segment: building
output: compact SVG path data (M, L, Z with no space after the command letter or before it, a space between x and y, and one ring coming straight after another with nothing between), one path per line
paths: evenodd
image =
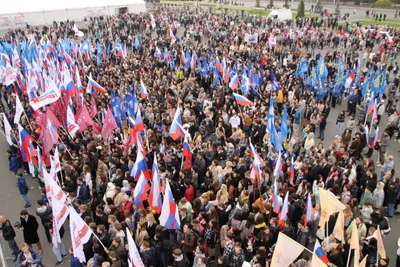
M86 18L113 15L123 13L127 11L130 13L138 13L146 11L146 3L142 0L68 0L64 1L48 0L41 0L37 1L31 0L6 0L1 4L0 15L0 30L4 30L25 27L27 23L31 26L50 25L55 21L65 21L67 20L82 21Z

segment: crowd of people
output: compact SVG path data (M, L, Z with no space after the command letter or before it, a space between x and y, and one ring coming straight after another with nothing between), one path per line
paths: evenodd
M346 266L353 224L358 228L361 258L367 257L368 266L395 266L396 259L377 254L377 239L371 238L378 227L384 236L390 232L390 218L397 214L400 192L400 180L395 175L394 156L386 154L390 141L395 138L399 123L398 74L399 30L387 27L350 25L340 25L333 17L310 18L281 22L255 16L243 17L225 14L217 15L200 10L157 8L143 14L127 14L89 19L81 30L90 41L89 57L86 63L70 52L73 64L79 69L83 88L87 85L87 74L107 90L108 94L77 94L67 101L75 110L85 104L90 111L95 110L92 119L103 125L109 105L119 126L106 141L90 126L72 138L65 127L58 127L58 135L62 142L58 146L62 167L57 180L68 195L68 201L90 227L94 236L84 246L86 266L128 266L127 231L131 231L145 266L269 266L280 231L305 247L310 247L318 240L327 255L330 266ZM13 226L6 217L0 216L3 234L15 256L16 267L41 265L43 251L38 233L39 219L45 230L47 241L51 242L52 213L43 184L40 180L42 198L37 201L36 211L32 213L25 176L31 171L28 162L23 161L18 140L18 125L14 123L12 142L8 154L10 169L18 177L18 189L26 202L19 225ZM144 207L134 206L133 195L137 181L131 175L139 146L125 147L132 131L128 111L128 96L134 90L140 96L143 82L149 95L137 99L145 127L143 142L146 164L149 170L157 158L163 192L167 178L179 211L180 229L168 229L160 224L159 213L144 202ZM33 137L35 149L43 144L38 114L31 109L28 95L20 93L14 84L1 87L2 109L9 122L14 122L17 93L26 112L18 123ZM47 27L10 31L3 40L8 43L20 43L24 40L34 40L39 46L44 37L56 46L67 38L73 46L82 40L75 35L74 22L66 21ZM322 189L330 190L345 206L344 215L345 240L340 241L333 231L339 213L330 216L324 232L318 227L321 214L320 193ZM187 131L192 157L189 169L185 163L182 139L172 139L169 133L178 106L182 111L182 127ZM369 69L377 71L384 66L387 76L384 93L361 90ZM313 67L322 61L326 64L327 76L316 88L310 85ZM337 85L340 64L348 71L362 72L359 81ZM251 175L255 153L250 148L250 141L264 162L259 181ZM68 252L63 243L53 249L58 265L63 264ZM336 124L336 137L330 145L324 142L327 124ZM224 76L228 69L239 73L240 86L235 88ZM311 254L305 251L291 266L311 266ZM242 107L236 103L233 92L245 95L253 103ZM225 63L222 77L218 77L210 62L219 60ZM24 230L24 244L16 245L14 226ZM115 49L117 43L126 45L127 55L120 57ZM274 126L281 135L276 143L269 123L272 115ZM259 35L256 43L246 43L244 33ZM274 202L282 205L288 191L288 208L276 211ZM58 107L53 111L61 123L65 122L65 114ZM69 248L71 267L82 267ZM302 60L307 60L307 70L299 76L297 72ZM198 60L188 66L186 54L197 55ZM247 89L241 73L254 77ZM313 207L312 220L306 214L309 197ZM337 118L332 117L330 108L342 110ZM281 124L287 125L286 137L282 132ZM50 161L44 157L44 164L50 169ZM375 103L376 112L370 113L370 107ZM381 119L388 112L388 122Z

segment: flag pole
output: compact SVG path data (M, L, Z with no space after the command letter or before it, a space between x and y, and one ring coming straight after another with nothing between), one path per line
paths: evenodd
M350 262L350 258L352 249L349 247L349 251L347 261L346 267L349 267Z

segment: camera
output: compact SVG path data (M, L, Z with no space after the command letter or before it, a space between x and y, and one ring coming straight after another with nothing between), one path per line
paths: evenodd
M17 228L21 228L22 227L20 223L21 222L16 222L13 226Z

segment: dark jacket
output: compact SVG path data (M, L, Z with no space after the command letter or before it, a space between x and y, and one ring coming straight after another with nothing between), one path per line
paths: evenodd
M52 221L52 208L49 206L48 205L44 211L42 210L37 209L36 214L38 216L39 216L43 225L46 225L47 228L50 229L52 228L48 228L48 225L50 225Z
M12 226L10 221L8 220L6 220L1 226L2 234L5 240L8 241L9 241L15 238L16 236L15 232Z
M78 196L77 198L83 201L87 201L89 198L89 190L85 182L84 181L82 185L77 187L77 196ZM79 189L79 193L78 191Z
M15 155L11 155L9 158L9 170L15 172L17 172L19 168L19 165L17 157Z
M150 249L144 252L143 257L143 262L145 266L149 267L156 266L157 262L156 260L156 256L155 249L153 248Z
M34 263L37 264L41 265L42 259L42 258L34 249L30 248L29 249L29 250L32 256L33 260ZM28 264L23 265L22 262L26 260L26 258L23 252L20 252L17 257L16 264L15 266L17 267L30 266L30 264L26 263Z
M81 263L80 262L78 258L77 258L72 255L71 254L70 261L70 267L83 267L83 264Z
M183 257L181 261L174 261L173 266L174 267L186 267L190 266L190 263L186 255L185 254L181 254L183 255Z
M28 193L29 189L28 185L27 184L24 176L23 176L19 178L18 179L18 188L21 195L26 195Z
M24 228L23 232L24 238L25 243L30 244L35 244L39 242L41 240L40 239L37 232L39 225L36 219L33 215L29 215L28 219L26 221L24 218L20 218L20 222L22 227Z

